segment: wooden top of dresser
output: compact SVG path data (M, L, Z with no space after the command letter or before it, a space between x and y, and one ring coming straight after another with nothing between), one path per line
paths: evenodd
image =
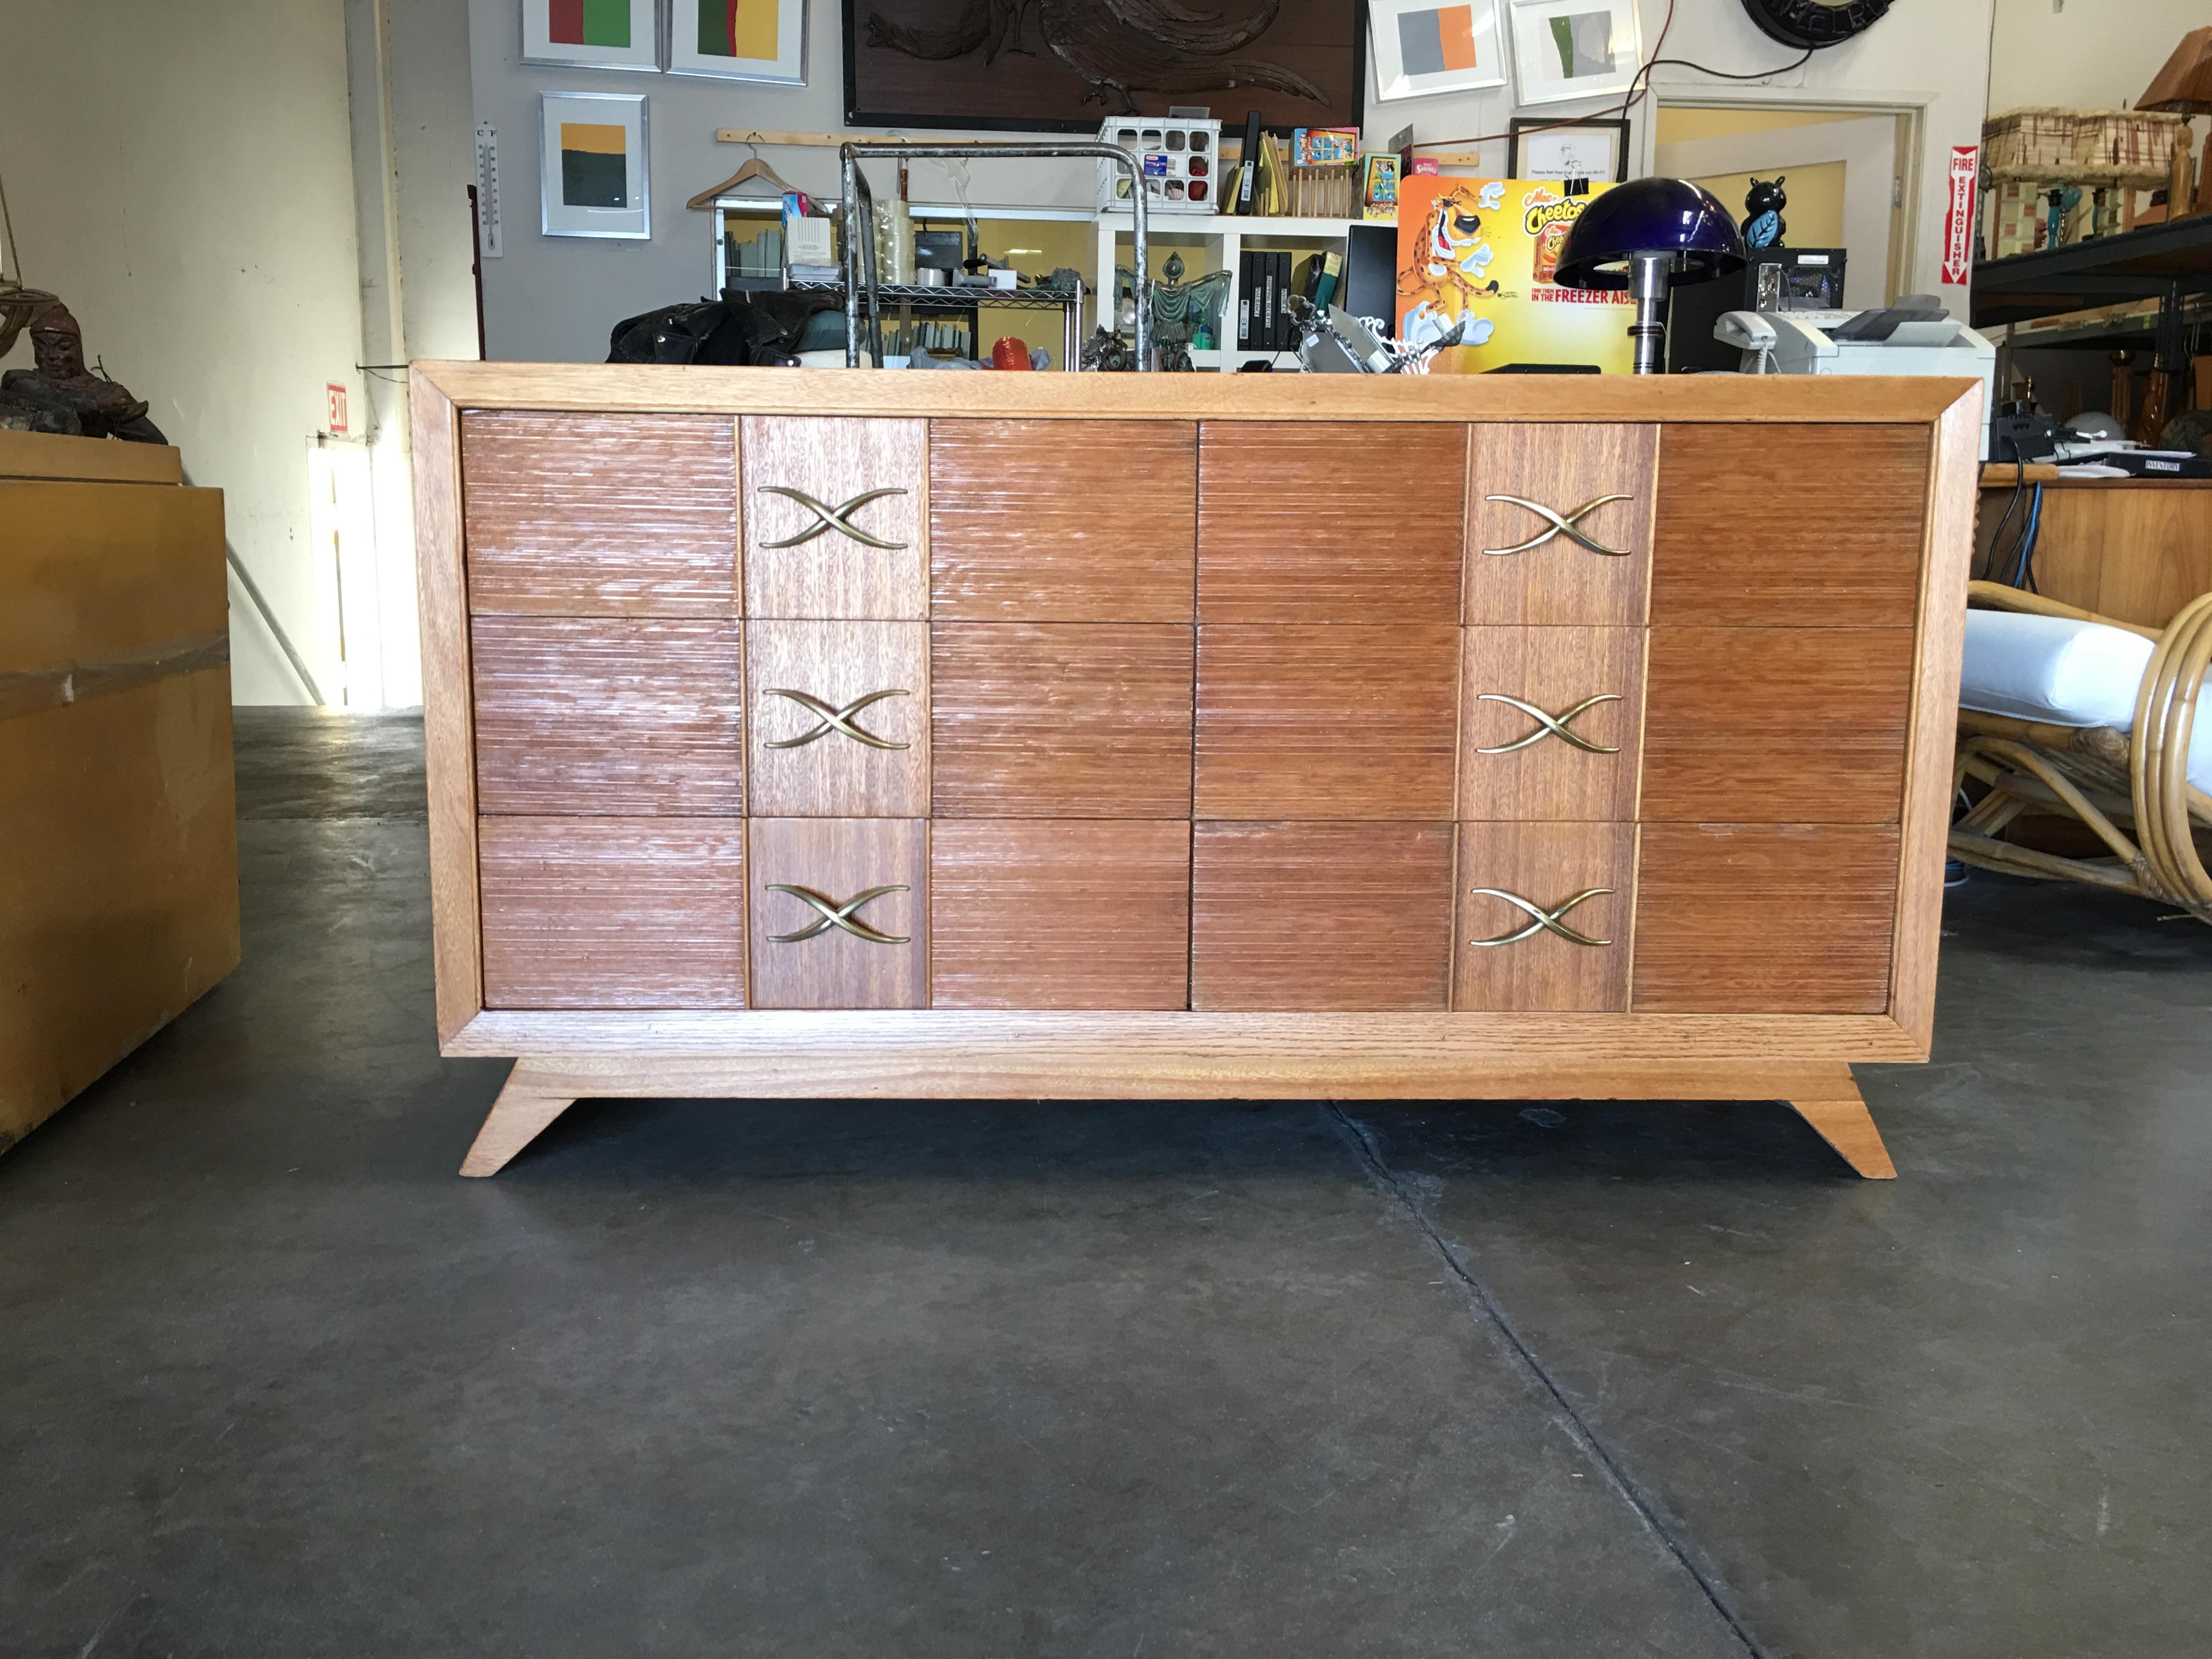
M1385 421L1926 423L1978 392L1978 380L1944 377L1504 375L1332 376L1319 385L1303 374L896 373L687 366L419 362L410 367L416 386L463 408L902 416L1308 421Z

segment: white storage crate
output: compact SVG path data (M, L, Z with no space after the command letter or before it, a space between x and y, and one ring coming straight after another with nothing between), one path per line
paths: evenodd
M1150 213L1216 213L1224 184L1219 151L1220 120L1209 118L1133 116L1112 118L1102 125L1100 139L1137 154L1142 168ZM1102 210L1127 207L1129 197L1128 174L1115 163L1099 162L1097 204Z

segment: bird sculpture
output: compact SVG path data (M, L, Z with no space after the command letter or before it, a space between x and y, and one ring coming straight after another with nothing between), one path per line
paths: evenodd
M1237 18L1187 7L1174 0L969 0L958 17L943 27L924 28L900 23L875 10L867 20L868 44L921 59L941 62L981 50L987 67L1002 52L1027 52L1021 42L1024 21L1034 13L1046 48L1090 88L1084 100L1101 102L1109 114L1136 114L1135 93L1179 94L1257 86L1329 105L1329 98L1303 75L1265 58L1236 56L1276 22L1281 0L1261 0Z

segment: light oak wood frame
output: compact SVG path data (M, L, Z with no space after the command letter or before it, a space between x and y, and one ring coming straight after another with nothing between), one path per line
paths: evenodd
M1194 376L919 376L806 371L435 362L412 368L440 1038L444 1054L518 1058L464 1169L493 1174L574 1098L585 1097L1219 1098L1316 1097L1786 1099L1863 1176L1894 1174L1849 1072L1850 1063L1921 1062L1929 1055L1965 581L1972 544L1980 389L1966 380L1861 378L1341 379L1323 399L1294 379ZM1912 424L1926 430L1930 468L1899 844L1899 902L1888 1010L1872 1015L1060 1012L953 1010L540 1013L485 1011L482 994L465 579L459 496L457 408L996 418L1729 424Z
M2212 881L2201 842L2212 841L2212 797L2188 783L2187 766L2194 716L2212 657L2212 593L2185 605L2162 631L2107 617L2005 586L1978 581L1969 585L1972 603L1991 608L2100 622L2157 641L2141 684L2133 731L2063 726L1960 709L1954 787L1978 783L1987 791L1950 830L1951 855L1970 864L2008 873L2077 882L2155 901L2212 924ZM2111 852L2106 858L2075 859L2013 844L2000 838L2008 823L2027 813L2063 813L2086 825Z

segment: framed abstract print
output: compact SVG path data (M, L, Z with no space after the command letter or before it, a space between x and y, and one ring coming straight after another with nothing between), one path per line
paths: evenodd
M796 86L803 85L805 0L671 0L668 70L675 74Z
M1517 102L1522 105L1620 96L1631 89L1641 65L1640 33L1634 0L1510 0Z
M1385 100L1503 86L1508 78L1498 0L1470 0L1466 3L1436 3L1436 0L1368 0L1377 99Z
M642 94L550 92L541 94L541 156L542 230L545 235L644 240L650 236L646 97Z
M578 68L656 71L659 68L656 0L522 0L522 63Z

